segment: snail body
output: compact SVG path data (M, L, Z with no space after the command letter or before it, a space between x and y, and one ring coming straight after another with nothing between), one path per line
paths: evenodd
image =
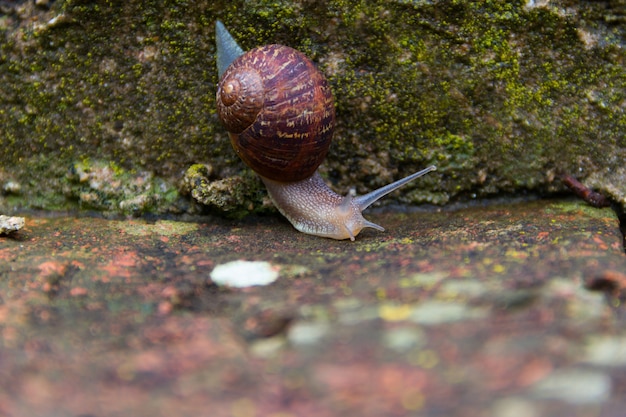
M380 198L416 178L436 169L432 166L365 195L355 197L352 192L346 196L339 196L327 186L317 171L329 150L335 123L335 113L333 97L328 83L323 75L305 55L294 49L283 45L269 45L258 47L245 53L219 20L216 27L218 73L220 77L216 98L219 118L228 130L231 143L239 157L261 177L274 204L296 229L308 234L337 239L354 239L362 229L368 227L383 231L382 227L365 219L361 212Z

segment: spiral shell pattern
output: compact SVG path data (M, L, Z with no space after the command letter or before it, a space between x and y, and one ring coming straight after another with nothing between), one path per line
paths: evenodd
M268 45L253 49L236 59L225 71L218 85L217 98L218 115L229 132L232 144L238 154L257 174L275 181L286 182L299 181L310 177L326 157L334 129L335 114L333 97L327 81L310 59L295 49L281 45Z

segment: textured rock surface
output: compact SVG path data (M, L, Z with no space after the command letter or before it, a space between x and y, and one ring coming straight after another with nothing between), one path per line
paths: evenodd
M356 4L337 0L321 6L306 2L231 2L151 1L141 2L60 0L53 2L12 1L0 3L0 210L27 208L62 209L72 208L129 213L196 210L187 197L180 199L179 180L192 164L212 165L214 178L242 188L259 186L250 176L229 180L242 168L215 116L214 19L221 18L245 48L272 42L288 43L310 55L328 77L337 100L338 124L336 139L322 172L342 194L355 184L360 194L432 163L438 165L438 171L397 198L406 203L435 202L511 193L563 191L557 176L563 171L584 179L591 175L596 187L625 204L624 178L615 171L623 165L625 142L624 3L620 0L601 2L539 1L379 1ZM233 199L225 210L231 212L263 207L261 194L251 199ZM214 197L204 190L197 191L211 206L222 204L222 186L217 186ZM93 174L90 181L77 180L76 167ZM115 187L103 186L102 181L114 181Z
M626 386L626 255L613 211L594 209L574 201L552 201L487 207L435 213L373 214L371 219L386 226L387 232L365 232L354 242L322 239L297 233L277 216L250 217L237 221L207 219L206 224L160 220L155 222L65 218L27 218L26 227L10 238L0 238L0 416L175 416L368 417L420 415L466 417L560 417L623 417ZM239 289L218 288L209 277L216 267L238 259L269 262L280 277L268 286Z

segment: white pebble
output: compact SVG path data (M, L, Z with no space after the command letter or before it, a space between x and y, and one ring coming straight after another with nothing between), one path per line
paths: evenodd
M586 362L596 365L611 367L621 366L622 367L626 366L626 337L598 336L589 339L587 349Z
M274 282L279 276L278 267L274 266L267 262L257 261L248 261L238 260L216 266L210 274L211 279L216 285L238 288L244 288L252 286L257 286L268 285Z
M10 234L19 230L24 227L25 223L25 218L21 217L12 217L4 215L0 215L0 235Z
M513 397L505 397L505 398L497 400L492 407L492 417L538 417L541 415L537 407L532 401L525 399Z
M387 347L399 353L405 353L416 347L423 347L426 343L426 338L424 334L420 329L411 327L399 327L397 328L392 328L385 332L384 337L384 342Z
M590 404L603 402L609 398L612 390L612 382L610 376L605 373L592 370L576 369L568 369L554 372L546 378L533 385L531 392L535 397L561 400L571 404Z
M288 339L293 345L300 346L312 346L318 344L329 331L329 325L324 323L317 323L302 322L293 324L291 327L288 334Z
M455 322L472 319L481 318L486 315L486 311L478 308L470 307L463 303L447 302L433 300L424 302L416 306L412 312L409 318L413 322L426 325L438 325L438 324Z

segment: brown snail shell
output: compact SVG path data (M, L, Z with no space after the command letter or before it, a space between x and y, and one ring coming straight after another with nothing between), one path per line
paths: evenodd
M283 45L266 45L251 50L235 59L222 76L218 86L217 97L218 115L228 130L232 145L243 161L262 177L281 182L299 181L311 177L326 156L331 142L335 120L334 102L330 88L325 78L309 58L297 50Z

